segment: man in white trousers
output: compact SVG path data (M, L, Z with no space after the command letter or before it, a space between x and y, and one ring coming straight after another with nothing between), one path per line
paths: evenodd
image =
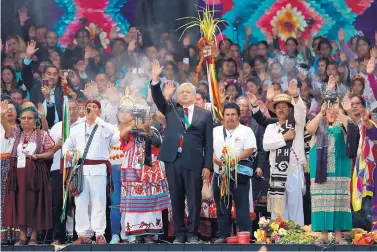
M85 105L86 113L86 118L75 127L72 130L69 137L63 145L63 152L68 160L72 160L74 153L80 157L79 164L82 162L82 158L84 151L89 139L93 138L88 151L83 166L83 191L75 198L76 212L75 210L76 231L78 234L78 239L72 244L92 244L91 238L95 232L96 238L96 244L106 244L104 236L106 225L106 208L107 176L111 171L111 165L109 161L110 146L116 143L119 139L119 133L115 130L113 126L107 123L99 117L101 110L101 104L96 100L88 100Z
M294 80L289 83L288 90L289 94L280 94L275 96L272 101L266 106L277 115L278 122L268 125L265 132L263 140L263 146L266 151L270 151L269 159L271 168L270 169L270 186L267 197L267 202L268 210L273 218L280 216L287 220L292 220L299 225L304 225L303 202L303 195L305 192L305 182L303 168L306 163L304 144L304 132L306 113L306 107L298 93L297 88L297 82Z

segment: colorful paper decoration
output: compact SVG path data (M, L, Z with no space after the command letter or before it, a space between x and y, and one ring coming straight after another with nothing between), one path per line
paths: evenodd
M60 20L54 27L58 34L59 38L59 44L63 47L67 47L70 43L75 43L74 36L77 30L83 26L80 22L81 17L87 19L85 26L91 33L91 36L95 36L95 29L97 25L101 27L102 31L99 35L103 46L108 50L109 48L109 32L112 27L117 26L119 33L126 34L128 30L129 23L120 12L121 9L128 0L54 0L58 5L59 7L63 9L64 13Z

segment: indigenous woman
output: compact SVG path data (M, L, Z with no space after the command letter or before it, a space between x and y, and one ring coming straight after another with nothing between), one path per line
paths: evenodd
M14 139L10 138L6 139L5 136L5 131L3 126L1 124L0 128L1 146L1 151L0 155L1 161L1 223L3 224L4 197L6 189L6 178L9 170L11 153L13 145ZM2 110L2 116L1 121L7 121L12 128L18 128L16 120L17 118L17 114L16 109L13 102L9 101L7 108L4 112L4 114ZM10 232L1 225L2 230L1 233L1 238L2 244L8 244L12 239ZM5 104L4 107L5 110Z
M169 207L170 201L166 179L159 161L152 159L152 146L159 146L161 143L161 138L157 130L150 127L151 121L145 117L147 110L141 109L132 109L132 113L134 129L128 135L127 142L122 144L121 147L125 152L125 157L122 165L121 180L122 184L121 199L121 212L125 212L125 224L127 240L132 243L136 242L136 236L145 236L145 243L153 243L153 235L162 234L162 211Z
M14 245L27 245L26 229L30 228L32 231L30 240L28 245L37 245L37 231L42 230L47 230L52 228L52 197L49 170L43 161L45 159L51 158L54 154L53 150L54 142L48 133L40 129L41 123L38 111L33 107L27 107L22 110L20 115L21 129L12 129L10 124L7 120L2 120L6 138L13 138L14 140L11 157L11 164L8 173L6 187L5 200L6 204L4 210L4 226L15 227L20 227L21 233L20 240ZM8 101L2 101L1 111L2 115L8 108Z
M336 243L343 243L341 235L341 231L348 231L352 229L352 218L350 204L351 159L346 154L347 147L345 139L352 136L350 132L354 131L356 126L356 136L358 130L356 125L353 124L348 117L339 112L339 99L335 92L326 91L325 96L325 101L319 114L307 124L306 128L309 133L316 136L315 143L309 153L311 186L312 208L312 231L322 231L322 236L318 239L317 243L322 244L328 243L328 231L335 231L335 237ZM347 138L347 131L350 135ZM330 78L332 83L334 78ZM329 103L331 99L333 104ZM328 86L331 86L329 81Z

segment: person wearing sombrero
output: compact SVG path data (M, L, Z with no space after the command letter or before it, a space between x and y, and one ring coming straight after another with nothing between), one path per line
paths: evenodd
M305 184L303 167L306 163L306 159L304 147L304 129L306 121L306 107L302 99L298 94L297 81L293 80L289 83L288 94L279 94L274 97L272 102L268 103L268 108L276 114L278 121L273 124L269 124L266 129L263 140L263 144L265 151L270 151L269 159L270 163L270 187L267 196L267 209L271 214L272 218L280 216L287 220L291 220L300 225L304 225L303 202L303 195L305 191Z
M68 138L63 145L62 151L66 159L71 162L76 174L69 186L70 192L75 198L75 220L76 224L75 228L79 238L73 244L92 244L91 238L95 232L97 244L105 244L107 240L103 237L106 227L106 200L107 194L111 180L111 165L109 161L110 146L116 143L122 135L111 125L107 123L99 117L101 113L101 105L99 101L95 100L88 100L85 105L86 112L86 117L76 126L72 129Z

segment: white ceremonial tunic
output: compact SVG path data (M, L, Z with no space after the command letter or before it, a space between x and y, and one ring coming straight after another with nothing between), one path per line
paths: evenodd
M304 225L303 202L303 196L305 193L305 182L303 168L306 163L306 159L304 145L304 130L306 122L306 107L300 96L296 105L292 98L292 104L294 105L295 131L295 136L290 153L288 169L288 175L286 185L284 214L282 217L286 220L292 220L299 225ZM279 132L280 126L278 123L268 125L264 134L263 145L265 151L270 151L269 160L271 168L275 166L276 150L287 145L284 139L283 134ZM276 219L277 213L272 210L271 217Z
M76 212L75 216L76 226L76 232L81 236L91 238L94 231L97 236L104 234L106 226L106 200L107 168L105 164L97 165L83 165L83 190L81 194L75 198ZM98 116L94 123L89 126L85 119L72 129L69 137L63 145L63 153L75 149L80 152L80 158L83 155L85 147L95 125L98 124L99 126L96 131L86 157L86 160L109 160L110 146L119 141L119 132L115 130L114 126L110 125L100 118Z

